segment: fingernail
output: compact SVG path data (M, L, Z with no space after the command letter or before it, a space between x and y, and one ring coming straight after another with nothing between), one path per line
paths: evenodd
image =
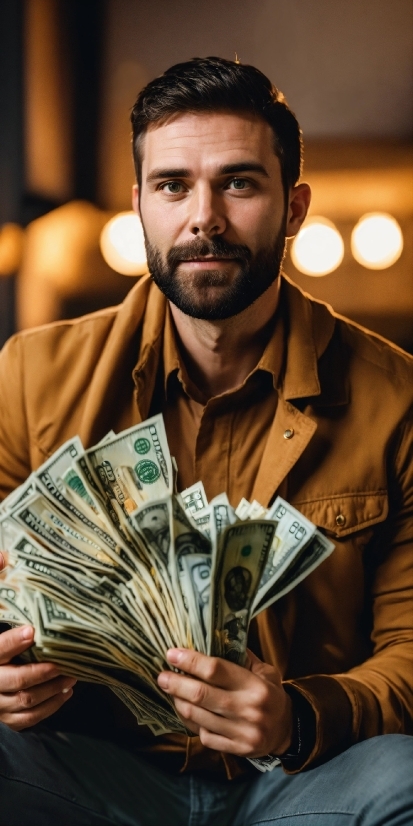
M22 640L28 640L32 638L33 636L33 627L29 626L26 626L20 629L20 635Z
M67 687L69 688L67 688L63 689L61 693L65 694L69 694L67 693L72 692L72 688Z
M167 689L169 685L169 678L168 674L164 673L162 673L157 677L158 685L163 689Z
M180 662L184 653L181 649L171 649L167 651L167 658L169 662L176 664Z

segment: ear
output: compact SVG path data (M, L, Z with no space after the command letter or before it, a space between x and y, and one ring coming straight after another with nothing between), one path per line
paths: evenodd
M134 211L138 216L140 218L139 194L139 186L135 183L132 188L132 206Z
M311 189L307 183L302 183L290 189L288 211L287 215L286 236L288 238L293 237L297 234L305 219L310 205L311 197Z

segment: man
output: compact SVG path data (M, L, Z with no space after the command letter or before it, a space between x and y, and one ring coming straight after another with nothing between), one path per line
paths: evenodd
M144 226L151 279L142 279L121 307L18 335L5 346L0 363L0 486L4 497L68 437L78 433L88 446L112 428L119 430L162 411L172 454L177 457L180 489L202 477L209 498L225 489L234 506L243 495L267 506L279 492L335 540L335 553L292 592L259 616L250 631L248 668L185 650L167 652L172 670L159 675L159 685L174 698L177 710L194 737L170 736L157 741L139 728L105 690L76 685L50 664L11 664L33 642L32 628L5 631L0 639L0 825L29 824L257 824L412 824L413 800L411 785L412 733L412 640L411 565L413 517L412 440L413 360L395 347L336 316L328 307L307 297L280 275L286 237L294 236L304 221L310 201L309 186L300 182L301 144L299 127L282 96L257 69L212 57L177 65L143 89L132 112L134 154L138 181L132 200ZM285 768L261 774L244 758L278 758Z

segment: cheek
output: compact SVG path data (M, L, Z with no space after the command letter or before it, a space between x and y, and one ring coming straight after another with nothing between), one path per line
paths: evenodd
M154 246L164 255L178 241L180 230L177 220L177 215L168 210L161 211L151 204L147 204L141 203L141 218L148 241Z
M238 208L231 217L232 225L236 230L245 240L244 242L252 249L260 248L267 245L271 240L276 238L281 227L283 216L282 210L274 209L274 204L265 200L259 204L253 199L250 201L245 201L241 209Z

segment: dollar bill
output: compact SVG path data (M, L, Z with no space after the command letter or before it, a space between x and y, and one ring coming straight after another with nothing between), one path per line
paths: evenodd
M279 577L273 577L272 584L264 591L260 599L258 590L254 603L252 617L256 615L267 608L295 587L326 559L332 553L335 548L335 544L317 530L309 544L297 555L286 569L281 573Z
M77 436L64 444L0 505L0 541L6 551L7 568L0 574L0 620L15 625L30 623L35 627L35 643L27 657L55 662L63 672L79 679L109 686L135 715L138 723L148 725L155 735L172 731L187 732L177 714L172 700L156 685L159 671L169 668L165 653L169 647L190 647L244 665L250 619L300 583L332 552L334 545L292 506L278 497L269 511L258 502L242 499L235 512L224 492L208 503L202 481L176 495L177 467L169 452L161 415L121 433L111 432L86 452Z
M253 608L262 601L266 593L272 588L274 583L290 565L297 554L310 542L317 528L299 512L280 497L277 497L273 505L268 511L265 518L277 522L276 530L270 552L267 559L254 602Z
M254 520L226 527L221 537L221 544L211 599L210 631L209 640L209 654L220 656L242 665L245 659L248 630L254 597L262 574L275 532L275 525L265 520Z
M198 482L178 494L178 498L185 510L190 512L194 517L207 506L208 502L203 484L202 482Z

